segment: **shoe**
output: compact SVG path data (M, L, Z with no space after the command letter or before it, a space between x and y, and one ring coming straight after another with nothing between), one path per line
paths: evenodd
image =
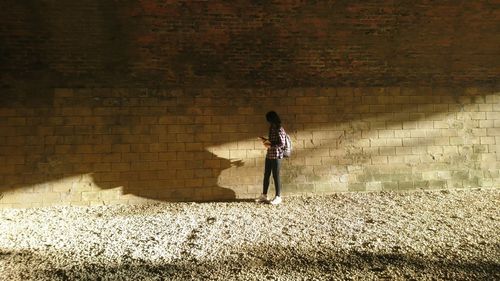
M263 194L261 194L256 200L255 198L255 202L260 203L269 201L268 200L268 199L267 195Z
M281 197L280 196L276 196L271 202L270 200L270 204L276 205L281 203L282 201Z

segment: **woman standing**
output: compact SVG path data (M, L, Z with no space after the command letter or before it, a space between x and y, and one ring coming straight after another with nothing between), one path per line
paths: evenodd
M281 121L277 113L273 111L271 111L266 114L266 120L270 125L268 138L260 137L264 145L267 149L267 152L265 162L265 167L263 183L263 193L256 200L256 202L268 202L267 194L269 186L271 172L273 176L276 192L275 198L269 202L275 205L281 203L281 185L279 171L280 173L281 160L283 157L283 151L286 140L286 135L285 131L281 125Z

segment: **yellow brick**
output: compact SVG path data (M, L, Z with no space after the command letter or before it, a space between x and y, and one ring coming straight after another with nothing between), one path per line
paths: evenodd
M305 160L305 164L306 166L310 166L321 165L321 157L306 157Z
M5 203L16 204L20 202L28 203L30 204L34 202L42 202L42 197L37 193L6 193L2 199L1 198L2 203Z
M314 140L329 139L338 139L344 133L341 131L313 131L312 134Z
M406 130L394 130L394 137L399 138L409 138L410 136L410 131Z
M71 190L72 184L68 182L62 182L60 183L54 183L52 186L52 191L55 192L67 192Z
M249 150L257 148L255 147L260 147L262 146L261 141L257 140L248 140L246 141L238 141L237 143L237 147L238 149L242 149Z
M12 208L25 209L34 207L33 206L33 204L31 203L14 203L16 204L11 204ZM43 207L43 204L42 205Z
M443 148L443 153L446 154L456 154L458 153L458 149L457 146L453 146L451 145L449 146L445 146L441 147Z
M90 201L89 204L91 206L100 206L104 205L103 201Z
M387 142L386 139L370 139L370 146L373 147L377 147L386 146Z
M249 159L254 158L260 158L265 157L266 151L262 149L256 149L254 150L246 150L247 154L245 162L246 163ZM227 158L229 158L228 156Z
M382 190L382 186L381 182L368 182L366 185L366 191L378 191Z
M72 187L73 191L77 191L81 192L82 191L91 191L97 188L97 187L93 182L87 181L83 181L81 182L73 183Z
M426 130L426 135L428 138L432 138L441 137L441 131L436 129L430 129Z
M433 141L434 145L448 145L450 144L449 139L449 137L436 137L438 138L433 138Z
M306 161L304 156L301 156L297 155L297 156L293 158L293 165L301 166L305 165L305 163ZM259 161L259 158L256 163L257 166L262 166L264 165L263 161Z
M416 163L420 163L420 159L419 155L409 155L405 156L405 161L406 163L410 163L414 164Z
M372 156L371 159L372 160L371 163L374 164L384 164L388 162L388 160L387 156Z
M311 131L300 131L296 133L295 136L298 141L303 140L310 140L314 137L313 136Z
M399 164L404 163L405 159L404 156L388 156L388 163L393 164Z
M417 127L417 123L415 122L407 121L409 122L404 122L403 125L403 130L407 130L416 129Z
M383 130L384 129L388 129L387 126L386 121L373 121L369 122L370 124L370 128L375 129ZM381 116L380 118L382 118Z
M453 145L461 145L465 144L465 140L464 137L450 137L450 144Z
M395 131L393 130L378 130L378 137L381 138L393 138L395 135Z
M81 201L82 199L81 192L73 192L69 193L65 192L66 193L61 193L61 200L65 201L76 202Z
M91 191L87 192L82 192L82 200L85 201L95 201L100 199L100 193L97 191Z
M483 137L487 135L487 129L483 128L473 128L472 131L472 135L475 137Z
M412 153L413 155L417 155L426 154L427 152L427 147L423 146L414 146L416 147L412 147Z
M500 127L498 128L488 128L487 131L487 136L500 136Z
M427 152L430 153L436 154L437 153L443 153L443 148L440 146L428 146L427 148Z
M61 194L59 193L44 193L39 196L42 197L42 202L45 203L50 203L59 202L61 199Z
M317 114L319 112L325 112L325 110L323 110L315 112L316 114L313 114L311 117L311 122L316 123L325 123L329 121L328 116L327 114Z
M480 139L480 143L483 144L495 144L495 137L481 137Z
M482 112L489 112L493 111L493 105L491 104L479 104L479 111Z
M15 208L14 206L15 204L0 203L0 209L8 209Z
M74 206L89 206L89 202L79 201L73 201L69 203L71 204L69 205Z
M105 205L122 205L127 203L127 201L125 200L121 200L117 199L115 200L104 200L101 202Z
M420 121L417 123L417 127L420 129L429 129L434 128L434 122L436 121Z
M361 147L370 147L370 139L361 139L357 141L356 146ZM331 148L334 146L329 147Z
M361 130L361 136L363 139L374 138L378 137L377 132L378 131L365 130Z
M100 192L100 199L101 199L105 201L113 200L117 200L118 199L120 194L120 190L116 190L115 189L111 190L104 190Z
M403 138L403 146L407 147L411 147L415 145L418 141L418 139L416 138Z
M395 155L396 153L396 147L380 147L379 150L378 155L385 155L383 156L391 155ZM370 154L373 155L377 155L375 154Z
M411 138L427 137L426 136L426 130L411 130L410 132Z
M247 150L231 150L230 153L230 158L233 159L243 159L247 158Z
M500 120L500 112L487 112L486 115L486 119L491 120Z
M386 145L389 146L394 147L398 146L402 146L402 139L398 138L389 138L387 139L386 140Z
M328 156L329 154L329 148L321 148L324 146L320 146L320 148L315 149L311 154L311 156L319 156L317 157Z
M469 113L471 118L471 119L476 120L485 120L486 118L486 112L471 112Z

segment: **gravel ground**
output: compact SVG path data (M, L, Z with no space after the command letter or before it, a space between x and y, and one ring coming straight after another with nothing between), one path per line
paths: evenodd
M197 280L378 280L500 280L499 198L500 190L473 190L364 193L350 193L321 196L285 197L283 204L275 206L250 202L188 203L162 203L128 206L69 207L0 210L0 279L5 280Z

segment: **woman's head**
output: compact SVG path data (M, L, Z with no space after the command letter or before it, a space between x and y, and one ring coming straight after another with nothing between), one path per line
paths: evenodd
M278 115L275 111L271 111L266 114L266 120L271 124L279 127L281 125L281 121L279 116Z

